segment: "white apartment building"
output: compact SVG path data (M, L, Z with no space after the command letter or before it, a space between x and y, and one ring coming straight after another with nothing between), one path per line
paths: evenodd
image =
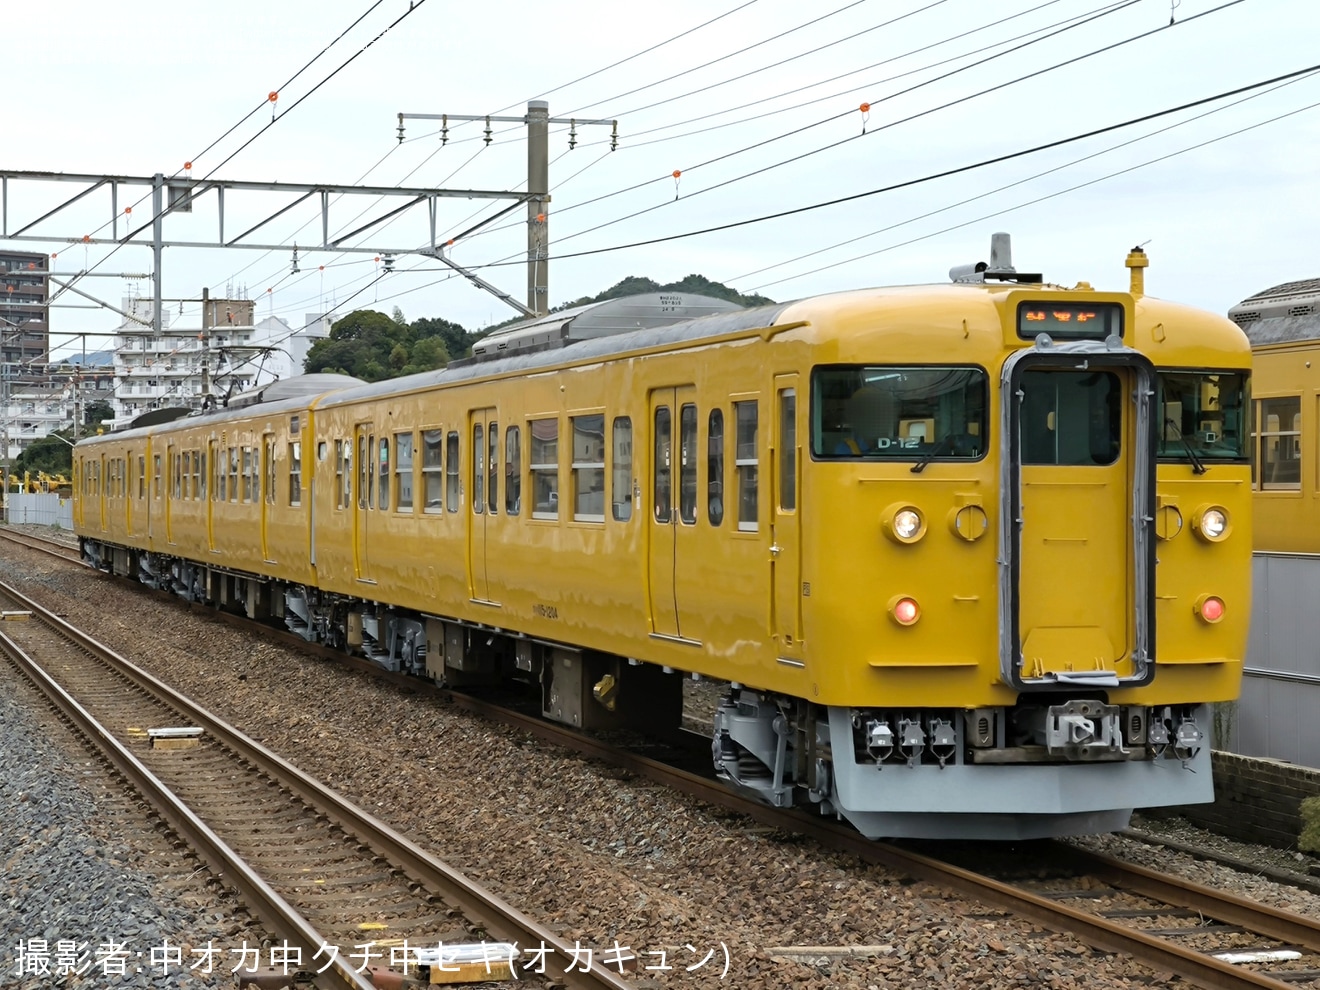
M125 298L123 309L134 318L123 321L115 339L114 362L113 429L127 428L138 416L153 410L174 407L200 409L206 403L223 405L229 396L300 374L307 352L315 341L328 336L332 317L314 314L307 317L302 327L294 328L274 315L254 323L254 303L246 300L207 300L201 325L170 324L170 313L162 314L163 329L158 335L153 329L152 300Z

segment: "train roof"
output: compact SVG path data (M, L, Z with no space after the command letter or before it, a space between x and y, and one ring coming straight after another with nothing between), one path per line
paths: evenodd
M1318 340L1320 336L1320 279L1307 279L1283 283L1257 293L1230 308L1228 316L1241 327L1254 347Z

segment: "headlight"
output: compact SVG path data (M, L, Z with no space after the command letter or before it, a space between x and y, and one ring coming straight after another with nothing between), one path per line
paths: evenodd
M910 544L919 541L926 533L926 522L920 510L909 504L897 503L888 507L883 514L882 523L886 536L901 544Z
M1226 538L1230 531L1230 524L1227 510L1219 506L1206 506L1197 511L1193 524L1195 530L1200 537L1209 542L1219 542Z

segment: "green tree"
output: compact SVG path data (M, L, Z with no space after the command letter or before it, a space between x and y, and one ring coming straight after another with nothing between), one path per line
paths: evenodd
M98 399L86 403L83 408L83 424L95 426L114 417L113 407L108 400Z
M64 435L69 431L61 431L56 435L47 436L34 441L10 464L11 477L22 479L25 472L35 478L40 471L50 475L59 474L69 477L72 471L72 441Z

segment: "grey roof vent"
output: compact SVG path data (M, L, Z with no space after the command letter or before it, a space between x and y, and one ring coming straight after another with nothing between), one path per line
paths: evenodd
M615 298L568 309L515 324L490 334L473 346L472 361L487 361L507 356L562 347L580 341L673 324L709 315L740 310L741 306L727 300L697 294L660 292Z

